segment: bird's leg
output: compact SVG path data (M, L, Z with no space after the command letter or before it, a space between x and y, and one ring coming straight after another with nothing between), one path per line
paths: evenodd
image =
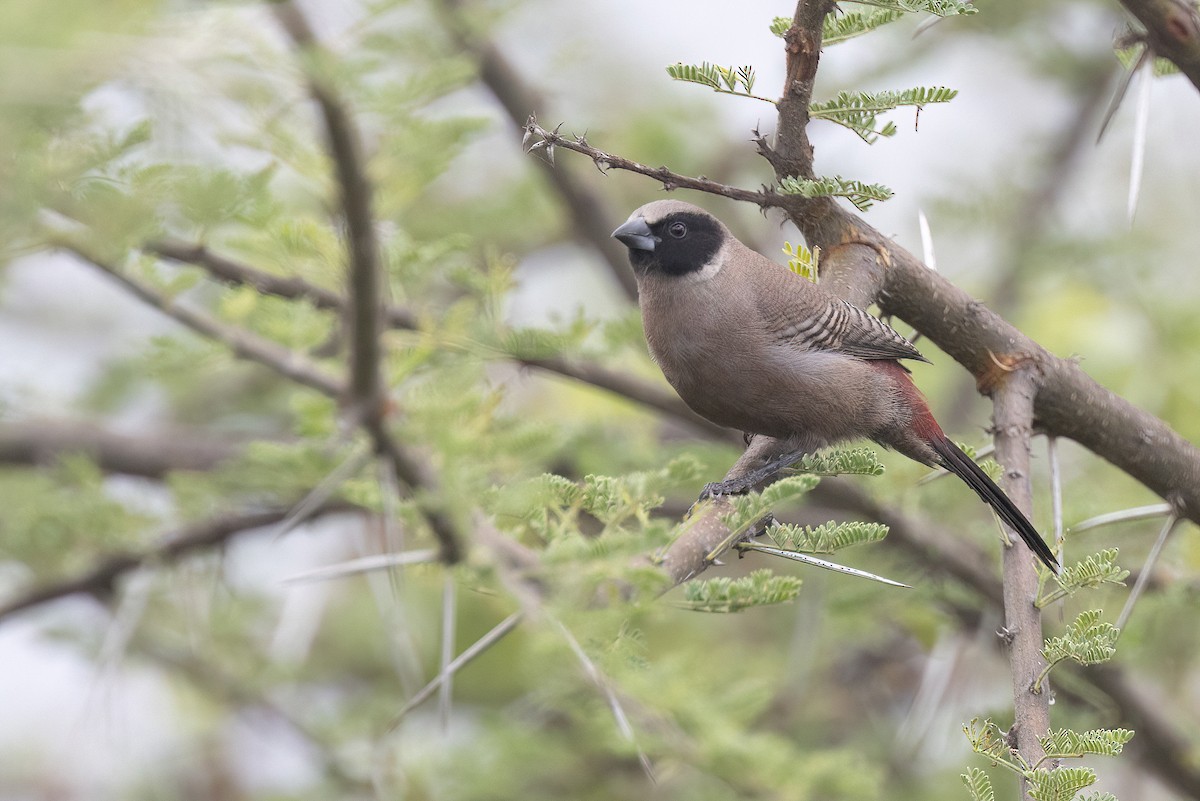
M725 495L742 494L752 489L761 483L773 477L781 470L800 460L809 450L803 449L789 452L766 463L765 465L720 482L709 483L703 489L698 500L702 501L714 497Z

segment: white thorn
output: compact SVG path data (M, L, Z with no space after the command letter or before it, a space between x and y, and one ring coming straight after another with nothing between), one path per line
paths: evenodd
M924 262L927 267L936 272L937 270L937 264L931 232L928 220L923 210L918 208L918 219L922 242Z

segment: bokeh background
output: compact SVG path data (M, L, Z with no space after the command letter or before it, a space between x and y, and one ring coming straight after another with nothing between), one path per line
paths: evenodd
M514 611L486 548L449 574L435 565L314 582L289 581L305 571L397 547L393 529L362 513L324 514L282 537L260 528L182 557L147 560L108 588L10 612L12 602L220 513L290 505L325 481L342 500L398 517L412 547L430 547L411 502L389 506L387 477L355 456L363 446L332 400L232 355L134 297L94 264L104 262L186 305L344 372L346 344L333 314L209 280L198 268L154 258L148 242L194 241L263 270L342 290L345 272L337 188L305 74L332 81L355 116L371 178L391 301L415 311L417 327L384 335L398 432L442 475L442 504L486 510L503 533L547 554L550 586L593 586L669 530L703 482L721 477L738 447L638 403L535 365L548 356L597 365L665 387L643 349L637 315L606 245L572 212L542 153L522 153L520 123L529 112L614 154L754 189L771 178L750 139L775 125L772 106L669 80L663 67L681 61L755 66L760 94L779 93L783 47L768 25L793 9L769 2L305 2L301 6L324 51L319 63L298 53L267 6L254 3L2 1L0 17L0 609L0 799L183 798L966 798L958 774L975 763L960 729L970 718L1011 714L996 611L914 551L883 544L845 555L848 562L917 586L908 592L787 566L805 582L794 604L725 616L694 613L671 601L600 609L586 592L562 592L543 621L525 623L456 676L452 705L421 705L388 730L409 697L438 671L448 582L454 587L457 653ZM1122 73L1112 43L1128 24L1115 2L980 1L979 14L930 23L918 14L825 52L816 93L948 85L961 93L951 104L892 114L900 132L871 146L831 123L810 126L819 172L887 184L896 196L866 212L869 223L922 254L919 215L927 217L938 268L1058 355L1076 355L1095 379L1198 441L1200 96L1183 77L1137 78L1100 142L1096 135ZM1121 640L1117 664L1141 698L1179 732L1182 763L1200 761L1200 636L1194 622L1200 549L1191 526L1178 528ZM887 474L851 483L880 506L966 541L997 563L993 526L970 493L941 481L919 486L922 468L883 453ZM1066 524L1159 500L1118 471L1069 443L1060 443ZM662 500L661 512L604 522L531 491L541 474L625 476L652 473L635 491ZM915 377L953 437L982 446L990 410L969 376L927 342ZM662 186L559 150L552 169L596 203L592 223L609 231ZM1135 746L1130 754L1098 764L1102 788L1126 799L1195 798ZM677 193L723 217L742 239L780 261L798 233L778 217L724 199ZM1119 546L1124 567L1140 568L1162 521L1147 520L1080 533L1078 553ZM1055 726L1126 726L1116 703L1075 686L1053 710ZM1120 609L1128 589L1113 586L1047 615L1051 630L1080 608ZM1138 102L1149 104L1136 213L1128 213ZM1051 528L1046 442L1035 447L1036 522ZM550 620L562 620L606 677L599 688ZM791 513L810 522L848 515L814 503ZM636 748L613 720L611 696L631 719ZM143 448L130 466L104 458L116 446ZM764 565L751 559L719 569L733 576ZM655 764L656 785L639 766L638 751Z

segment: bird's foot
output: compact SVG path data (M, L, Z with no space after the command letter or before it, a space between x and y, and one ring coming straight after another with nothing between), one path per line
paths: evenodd
M763 466L737 477L720 482L706 484L698 498L698 502L721 496L728 495L744 494L767 480L776 476L781 470L798 461L804 456L805 451L797 451L771 461Z

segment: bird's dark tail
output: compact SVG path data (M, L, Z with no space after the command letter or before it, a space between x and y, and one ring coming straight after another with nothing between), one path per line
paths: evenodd
M930 438L929 443L940 458L942 466L956 475L975 491L984 502L991 506L1003 521L1014 530L1041 561L1055 574L1060 571L1054 554L1031 523L1008 496L995 484L979 466L950 440L943 436Z

